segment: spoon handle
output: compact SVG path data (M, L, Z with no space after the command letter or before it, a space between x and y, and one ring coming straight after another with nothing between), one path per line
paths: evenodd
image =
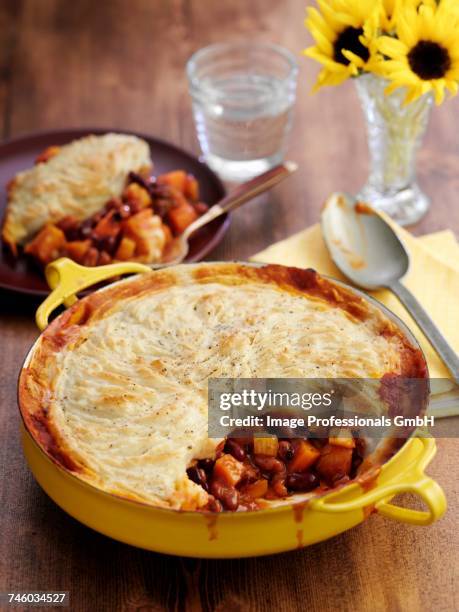
M388 286L406 308L416 322L440 357L450 372L456 384L459 384L459 357L446 340L441 332L421 305L411 292L399 281L394 281Z
M297 164L291 161L287 161L246 182L238 186L219 202L213 206L204 214L186 228L182 235L186 239L198 229L225 213L234 210L249 200L266 191L284 179L297 170Z

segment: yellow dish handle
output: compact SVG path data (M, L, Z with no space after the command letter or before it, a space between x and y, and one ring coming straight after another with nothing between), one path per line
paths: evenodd
M435 440L431 438L418 438L423 444L422 452L413 469L405 474L399 482L389 483L378 487L349 502L339 502L335 503L325 497L312 500L310 504L311 509L329 513L349 512L373 505L379 513L394 520L417 525L428 525L439 519L446 512L447 503L443 490L434 480L424 474L424 469L436 452ZM428 511L422 511L400 507L385 501L395 495L403 492L409 492L417 495L423 500L427 507Z
M135 262L123 262L93 267L85 267L67 258L60 258L47 265L45 272L46 279L52 291L36 311L36 324L42 332L48 324L50 314L60 305L70 306L77 301L76 293L92 285L115 276L130 273L152 272L148 266Z

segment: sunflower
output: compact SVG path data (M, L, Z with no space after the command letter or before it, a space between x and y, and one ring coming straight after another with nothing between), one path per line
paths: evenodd
M386 33L390 33L394 31L396 22L397 14L400 4L400 0L382 0L382 5L380 26L382 31Z
M375 58L369 46L379 21L380 3L373 0L317 0L320 11L314 8L308 8L307 17L305 23L315 41L316 45L305 49L304 54L318 61L323 65L314 88L316 90L322 86L339 84L351 76L357 76L361 70L369 71Z
M384 62L384 74L391 82L385 92L390 93L400 86L408 88L405 104L410 102L427 92L433 91L436 103L440 104L444 98L446 88L453 94L457 94L459 77L459 19L456 12L451 10L451 3L447 0L442 0L438 6L430 2L421 4L417 8L415 3L407 2L398 9L396 27L397 39L387 36L381 36L376 41L377 48L386 58Z

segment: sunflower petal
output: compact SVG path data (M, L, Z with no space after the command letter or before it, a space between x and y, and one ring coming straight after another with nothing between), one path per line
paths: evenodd
M434 92L435 102L438 106L439 105L443 102L445 93L444 81L443 79L439 79L437 80L433 80L432 83L432 87Z
M393 81L385 88L384 92L386 95L390 95L391 94L397 89L402 86L402 85L394 81Z
M445 83L445 85L452 95L456 95L458 91L459 87L459 84L455 81L446 80Z
M328 56L323 54L317 47L310 47L302 51L304 55L313 59L320 63L326 67L330 70L336 71L340 71L346 67L343 64L336 62Z
M340 22L336 19L334 9L328 5L327 0L317 0L317 3L323 16L326 21L335 32L340 30L341 26Z
M404 15L400 15L397 21L397 29L398 39L402 42L409 48L413 47L417 43L419 39L419 34L418 29L416 26L417 21L406 20Z
M354 65L358 68L362 68L365 66L365 62L362 58L351 51L344 49L341 50L343 56L352 64Z
M316 82L313 88L313 92L317 91L322 87L327 86L338 85L348 79L350 75L346 70L339 72L330 72L324 68L319 74Z
M377 39L377 47L380 52L389 57L395 58L402 56L406 56L408 49L405 44L401 41L391 37L387 36L382 36Z
M419 87L413 86L409 88L408 87L407 93L404 100L403 105L407 105L409 104L418 98L422 95L422 92Z
M331 41L334 39L336 34L332 27L328 24L324 18L318 11L313 8L309 7L307 11L306 25L310 28L312 26L318 30Z
M316 14L320 17L319 13L315 9L311 8L309 12L309 15L305 21L306 26L314 39L318 47L327 55L332 56L333 54L333 46L332 42L323 32L317 25L312 15Z

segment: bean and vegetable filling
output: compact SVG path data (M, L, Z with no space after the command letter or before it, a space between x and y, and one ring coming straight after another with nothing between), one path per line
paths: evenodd
M187 470L188 477L209 493L209 501L204 510L215 512L258 509L262 499L271 500L284 498L292 494L310 492L316 489L326 490L345 483L355 477L365 453L365 442L360 438L354 439L351 435L325 439L285 439L252 437L252 438L227 438L217 446L215 459L197 459Z

